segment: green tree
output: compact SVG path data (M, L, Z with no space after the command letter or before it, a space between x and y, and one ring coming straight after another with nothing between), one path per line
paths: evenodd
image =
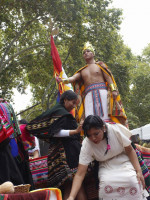
M149 91L150 85L150 69L149 64L145 59L145 55L143 59L143 57L137 57L137 58L134 63L135 63L135 66L130 69L130 78L131 76L130 84L130 88L129 99L128 108L132 120L130 120L130 127L132 128L136 128L144 125L148 123L150 123L150 106L149 101L150 95Z
M145 47L142 53L142 56L144 60L148 63L150 63L150 44L148 44L147 47Z
M130 64L130 50L124 46L122 39L119 35L118 32L121 21L122 10L118 9L111 9L109 6L112 0L56 0L7 0L3 0L0 5L1 12L0 15L1 36L0 41L0 53L1 57L0 64L1 77L0 82L0 88L4 97L11 98L13 87L17 87L20 92L24 92L27 84L31 84L33 95L33 103L41 101L43 102L44 109L53 103L57 93L53 76L53 65L50 56L50 46L49 42L52 29L56 29L59 28L59 34L55 35L54 39L60 55L63 65L68 76L72 75L78 68L84 65L84 61L82 58L82 50L84 42L89 41L95 46L97 59L102 60L110 66L116 79L119 84L119 89L123 97L126 96L129 89L129 81L128 68Z

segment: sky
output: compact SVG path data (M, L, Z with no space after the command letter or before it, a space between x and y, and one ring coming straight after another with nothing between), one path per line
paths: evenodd
M119 32L122 36L124 41L124 44L131 48L133 54L137 55L141 54L143 49L150 43L150 25L149 27L150 21L150 0L113 0L112 7L119 8L123 9L123 18L121 26L120 25L121 29ZM22 110L26 109L26 105L31 106L30 99L31 101L32 95L29 88L26 91L26 95L24 94L22 95L17 92L17 90L15 90L15 94L13 98L15 103L16 104L12 104L16 113L20 112L20 110Z
M30 91L30 87L28 87L25 92L27 93L25 94L21 94L16 90L18 89L15 89L13 90L14 94L13 98L14 102L11 102L12 105L16 114L18 114L21 110L25 110L27 106L32 106L31 101L32 97L32 93ZM20 116L17 117L20 119Z
M141 54L143 49L150 43L150 25L149 27L150 21L150 0L113 0L113 7L118 8L122 8L123 10L123 21L121 25L121 28L120 33L123 37L124 42L127 46L131 48L133 54L134 53L136 55L140 55Z

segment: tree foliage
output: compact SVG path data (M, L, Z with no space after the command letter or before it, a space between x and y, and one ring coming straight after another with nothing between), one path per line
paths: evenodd
M31 83L34 89L37 84L41 86L41 91L45 86L45 82L48 82L52 76L52 63L50 57L50 51L49 38L52 28L59 27L59 35L55 38L62 61L64 62L69 53L69 57L65 65L69 67L72 66L76 66L73 71L83 64L81 52L84 42L89 40L94 44L101 59L108 61L112 54L112 49L115 53L119 53L117 49L118 38L117 29L119 28L121 11L116 9L108 9L108 6L111 1L90 1L84 0L80 1L62 0L54 1L56 0L31 0L33 1L25 0L3 0L0 6L1 12L0 16L1 28L0 55L1 53L0 70L2 74L2 79L6 81L7 89L2 89L4 95L9 93L10 90L14 87L26 85L27 83ZM9 79L10 74L12 78L11 83ZM1 87L5 85L5 84L1 82Z
M144 125L150 123L150 106L149 101L150 95L149 91L150 85L150 66L149 66L144 57L142 60L138 58L136 61L136 66L135 64L134 68L130 69L130 76L131 78L130 83L130 87L129 100L128 107L130 110L130 115L132 115L130 122L130 126L133 128L136 128Z
M2 96L10 100L12 95L12 89L15 87L23 94L28 84L32 87L33 99L33 103L42 102L42 107L38 106L37 110L44 110L54 104L57 93L57 89L55 81L53 77L53 64L50 55L50 34L59 28L59 34L55 34L54 39L63 64L63 66L68 76L71 76L74 72L85 64L82 55L82 49L85 42L89 41L94 45L96 52L96 59L104 61L110 68L114 76L119 88L124 106L130 119L134 122L132 127L137 125L135 118L141 120L139 117L140 112L136 112L136 109L131 109L136 102L132 95L134 95L139 86L138 82L139 79L133 74L135 63L139 62L137 58L133 56L131 50L125 46L121 37L118 33L122 19L122 10L110 7L111 0L26 0L2 0L0 4L1 13L0 14L0 58L0 70L1 74L0 85L0 89L2 92ZM130 91L130 85L135 85ZM145 49L146 55L148 55L147 51ZM133 81L129 78L132 77ZM129 103L134 101L134 103Z

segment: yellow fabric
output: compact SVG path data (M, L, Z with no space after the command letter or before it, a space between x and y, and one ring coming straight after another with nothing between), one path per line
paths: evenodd
M57 200L62 200L62 194L60 189L56 188L41 188L43 189L39 189L30 191L30 192L34 192L47 190L54 191L57 198Z
M107 82L105 80L106 85L108 88L108 114L110 116L111 120L117 123L120 123L124 125L127 125L127 119L123 106L121 102L121 99L118 91L118 95L115 101L114 102L113 97L112 92L111 92ZM74 86L74 90L79 97L80 102L77 107L76 116L76 118L78 122L83 118L84 118L84 100L85 98L84 93L85 87L83 83L83 81L76 81L73 86ZM116 88L117 88L117 86L113 76L110 71L106 68L105 69L101 66L97 64L103 72L110 76ZM78 70L75 74L81 71L89 65L87 65Z

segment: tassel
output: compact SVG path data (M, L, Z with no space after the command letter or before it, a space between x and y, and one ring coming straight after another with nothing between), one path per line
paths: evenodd
M108 143L107 146L107 150L111 149L111 147Z

